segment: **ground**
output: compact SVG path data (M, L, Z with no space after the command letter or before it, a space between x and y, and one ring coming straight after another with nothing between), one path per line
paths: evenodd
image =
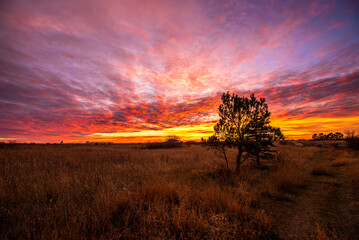
M352 186L351 179L345 174L344 165L340 166L335 166L335 158L327 157L328 149L322 149L316 153L315 157L304 167L303 172L305 178L304 183L302 188L298 188L294 193L289 193L288 201L284 201L274 202L270 210L275 219L275 227L280 238L285 239L304 239L314 235L314 237L332 239L359 239L359 197ZM356 161L359 159L351 159Z
M9 145L0 147L0 238L5 239L151 239L359 239L359 153L343 147L343 142L323 142L303 141L300 145L292 142L276 143L277 156L272 160L262 162L260 167L249 161L244 164L240 176L228 171L225 166L225 162L210 150L198 144L186 145L169 149L150 149L142 144L112 145ZM235 169L235 150L229 150L228 155L230 168Z

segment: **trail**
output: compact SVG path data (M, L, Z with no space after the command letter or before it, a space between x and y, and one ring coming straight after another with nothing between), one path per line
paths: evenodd
M291 194L289 201L277 201L270 211L275 220L275 228L280 239L312 239L311 234L315 228L317 233L322 232L319 235L327 237L330 239L359 239L359 198L355 193L350 181L343 172L343 167L330 167L330 160L323 157L323 151L319 151L316 157L305 169L305 187L298 190L295 194ZM324 163L329 165L330 171L328 175L312 175L311 170L319 164Z

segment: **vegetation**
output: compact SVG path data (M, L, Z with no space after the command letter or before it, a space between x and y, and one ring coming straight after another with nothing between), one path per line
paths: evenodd
M353 130L351 131L349 130L345 132L346 134L346 138L345 140L347 141L348 147L353 148L351 149L359 150L359 134L357 133Z
M176 148L183 147L183 143L180 140L180 138L174 135L175 136L168 136L166 141L164 142L160 142L148 143L143 147L150 149L159 149L172 148Z
M274 141L279 140L284 140L284 137L280 129L281 128L275 128L269 125L269 118L267 124L262 124L260 119L252 122L254 126L250 128L251 130L248 136L248 142L246 148L249 154L253 155L255 158L257 166L261 165L260 164L260 159L270 159L274 157L275 150L272 150L272 147L274 147Z
M243 98L235 94L230 95L229 92L222 94L222 103L219 107L219 113L220 121L214 126L215 134L207 140L202 139L202 143L207 143L210 147L214 148L224 156L226 162L228 162L224 147L235 147L238 151L236 159L236 173L239 173L242 163L254 156L258 166L260 163L260 158L268 158L273 157L273 152L270 148L275 140L282 139L284 138L279 128L275 128L269 125L270 121L270 113L264 98L257 99L253 94L248 98L243 96Z
M315 140L341 140L345 137L344 136L342 133L338 132L334 133L332 133L326 134L322 133L316 134L318 133L313 134L312 139Z
M326 239L320 236L336 236L340 239L351 238L358 239L355 216L349 214L357 211L358 194L352 191L358 191L359 162L357 153L349 149L339 150L333 147L325 148L310 146L277 145L277 153L274 158L262 163L265 168L253 167L249 161L242 165L241 175L227 174L226 168L217 164L221 160L214 153L199 145L169 149L146 149L139 145L69 145L65 144L49 145L19 145L15 148L8 147L0 149L0 239L279 239ZM235 167L236 149L227 149L228 164L230 169ZM324 165L331 175L312 175L311 170ZM316 222L321 225L312 229L305 226L317 226Z

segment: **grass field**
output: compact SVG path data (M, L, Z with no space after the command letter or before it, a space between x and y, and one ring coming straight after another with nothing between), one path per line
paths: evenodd
M276 158L270 161L264 161L260 169L250 162L243 166L241 174L237 176L227 171L223 160L218 158L212 151L196 144L174 149L145 149L140 145L19 145L0 149L0 239L7 239L359 239L359 153L348 149L339 149L329 143L325 145L308 141L304 146L296 146L292 144L278 145ZM229 152L231 170L235 168L235 150Z

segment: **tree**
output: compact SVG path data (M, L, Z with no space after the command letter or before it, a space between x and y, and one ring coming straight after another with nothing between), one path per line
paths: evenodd
M254 133L250 133L249 135L250 141L247 141L247 143L245 147L248 152L255 157L255 160L258 167L260 164L260 159L272 159L274 156L275 151L270 148L274 146L273 143L275 141L284 139L284 137L280 129L281 128L276 128L266 124L267 125L263 125L259 128L255 129L253 129Z
M334 135L333 139L338 140L340 140L344 138L344 135L342 133L338 132L337 131Z
M318 140L318 134L316 133L312 135L312 139L314 140Z
M334 136L333 133L330 133L326 135L326 140L332 140Z
M318 138L320 140L324 140L325 138L325 134L321 133L319 133Z
M315 140L341 140L345 137L344 136L342 133L338 132L334 133L330 133L326 134L322 133L316 134L318 133L313 134L312 139Z
M280 129L281 128L275 128L269 125L270 121L270 113L267 105L264 98L257 100L253 93L250 98L250 104L252 109L252 113L251 120L249 125L248 134L248 139L246 142L245 147L246 151L255 157L256 162L259 167L260 163L260 158L267 159L272 158L274 151L269 148L272 147L275 140L284 139L284 137Z
M271 127L269 124L270 113L264 98L258 100L252 93L249 98L245 97L240 97L235 94L230 95L228 91L222 95L222 103L219 107L219 116L220 118L214 128L215 132L214 136L223 144L229 147L233 147L237 148L238 152L236 159L236 172L239 173L240 171L241 164L248 159L249 159L250 155L255 155L259 162L260 155L265 153L273 142L279 135L280 130Z

